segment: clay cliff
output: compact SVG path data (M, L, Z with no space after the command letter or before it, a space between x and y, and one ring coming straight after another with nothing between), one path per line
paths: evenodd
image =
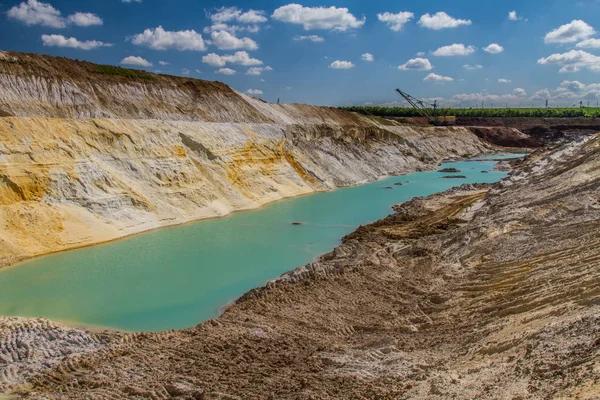
M156 74L48 56L0 52L0 221L0 267L29 257L110 240L151 229L229 213L235 210L250 209L274 200L374 180L385 176L434 167L441 159L485 152L490 148L464 128L413 127L324 107L270 104L237 92L224 84Z

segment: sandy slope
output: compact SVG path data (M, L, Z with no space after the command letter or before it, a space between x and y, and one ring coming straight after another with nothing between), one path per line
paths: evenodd
M459 398L599 398L600 348L597 341L600 328L600 135L584 142L567 146L545 157L534 157L507 180L493 186L467 186L398 206L394 215L350 234L341 246L318 261L286 274L268 285L248 293L219 318L192 329L154 334L109 334L103 337L103 348L86 355L71 355L56 368L32 380L33 387L20 393L29 398L173 398L236 399Z

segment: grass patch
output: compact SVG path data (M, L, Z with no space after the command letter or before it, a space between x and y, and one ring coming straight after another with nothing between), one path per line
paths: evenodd
M550 118L600 118L600 108L592 107L585 107L581 108L439 108L437 112L439 116L474 117L527 117ZM419 117L420 115L417 111L411 108L390 107L368 106L356 106L352 107L343 107L344 110L351 111L370 116L387 117Z
M136 78L148 80L153 80L156 78L145 71L128 69L115 66L107 65L96 65L90 72L104 75L121 76L127 78Z

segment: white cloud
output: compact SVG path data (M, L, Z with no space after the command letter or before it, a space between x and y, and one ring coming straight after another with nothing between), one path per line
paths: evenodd
M130 56L121 60L121 64L126 65L131 65L147 67L151 67L153 64L145 59L141 57L135 56Z
M177 50L204 51L206 50L206 44L202 37L202 35L193 30L177 31L165 31L162 26L160 26L154 29L147 29L142 33L135 35L132 40L132 43L136 45L145 46L157 50L168 50L173 49Z
M372 62L374 61L374 56L370 53L365 53L361 55L361 58L363 61Z
M61 12L49 4L36 0L26 0L8 10L7 15L9 18L17 20L29 26L38 25L56 28L64 28L68 25L74 25L84 27L103 24L102 19L95 14L91 13L87 13L77 12L65 18L62 16Z
M269 66L265 66L267 67L253 67L249 69L248 70L245 75L255 76L259 76L263 73L261 72L270 71L274 70Z
M414 18L414 14L411 12L400 12L395 14L388 12L384 12L386 13L381 13L377 14L379 21L383 22L393 31L400 31L407 22Z
M515 88L513 91L513 95L520 97L526 97L527 95L527 93L525 89L521 88Z
M159 61L159 64L163 66L169 65L169 62L161 61Z
M263 23L268 20L266 16L264 11L260 10L251 10L244 12L240 9L236 7L221 7L214 13L209 16L211 20L216 23L222 23L227 22L236 21L243 24L254 24Z
M355 65L352 63L353 62L336 60L329 65L329 68L336 69L349 69L354 67Z
M232 50L241 49L254 50L258 49L257 43L253 40L247 37L243 38L238 38L230 33L226 31L217 31L211 33L211 41L218 49L223 50Z
M483 48L484 51L491 54L498 54L503 52L504 50L504 48L498 44L497 43L493 43L487 46L488 47Z
M508 19L512 21L516 21L521 19L522 18L518 16L516 11L510 11L508 15Z
M251 95L262 95L263 93L263 91L258 89L249 89L245 92Z
M103 25L103 21L96 14L90 13L84 13L78 12L69 16L67 19L68 22L74 25L83 27L92 26Z
M93 40L89 41L80 41L73 37L67 38L62 35L42 35L43 46L54 47L61 47L74 48L84 50L90 50L95 49L101 47L109 47L114 46L111 44Z
M449 82L454 80L453 78L445 76L443 76L433 73L428 74L423 80L425 82Z
M237 32L241 32L256 33L260 31L261 27L258 25L231 25L224 23L215 23L212 25L204 28L204 33L209 33L217 31L225 31L235 35Z
M39 25L56 28L66 28L66 20L61 16L61 12L49 4L41 2L37 0L28 0L17 5L8 10L7 15L8 17L24 23L29 26L34 25Z
M579 72L583 67L595 72L600 72L600 57L581 50L572 50L565 53L560 53L554 54L548 57L539 59L538 64L546 65L553 64L561 66L559 72L563 73L570 72Z
M227 63L243 65L244 66L250 66L263 65L263 61L250 57L246 51L239 51L231 55L220 55L213 53L208 54L202 58L203 62L212 66L219 67L225 66Z
M543 100L547 99L559 104L570 106L574 104L578 105L580 101L600 101L600 83L586 84L576 81L570 81L566 80L561 83L560 86L553 91L546 89L541 90L535 93L531 98L533 100Z
M549 90L548 89L544 89L542 90L536 91L534 95L530 98L533 100L542 100L549 99L551 96L551 94Z
M185 68L181 69L181 74L185 76L189 76L191 72L189 69Z
M216 73L225 75L229 75L230 76L236 74L236 71L232 69L228 68L222 68L218 70L217 69Z
M432 54L436 56L467 56L472 54L476 51L475 47L471 46L466 46L463 44L452 44L452 45L441 47L436 50Z
M450 16L444 12L438 12L432 16L429 13L422 15L418 23L421 26L429 29L438 30L450 28L455 28L461 26L468 26L472 24L472 20L456 19Z
M195 72L198 74L202 74L201 70L197 69L195 69Z
M574 20L570 23L564 25L548 33L545 37L545 43L560 43L560 44L576 42L587 38L593 35L595 31L592 27L582 20Z
M411 59L404 64L399 66L398 69L403 70L407 70L428 71L433 69L433 68L429 60L425 58L415 58Z
M424 52L418 52L416 55L419 57L423 57L427 54Z
M501 78L497 80L499 81L497 82L502 83L511 83L512 81L507 79Z
M293 40L297 41L301 41L308 40L314 42L323 42L326 40L322 37L317 35L307 35L305 36L297 35L293 37Z
M588 39L582 41L575 46L578 48L600 48L600 39L596 39L592 38L593 39Z
M473 70L482 69L483 67L482 65L476 64L474 65L467 64L463 65L463 68L467 70Z
M350 13L348 8L339 8L332 6L328 8L324 7L307 7L297 4L289 4L275 9L271 17L276 20L283 22L302 25L305 30L309 30L318 29L344 31L354 28L358 28L364 25L366 18L365 16L360 20Z

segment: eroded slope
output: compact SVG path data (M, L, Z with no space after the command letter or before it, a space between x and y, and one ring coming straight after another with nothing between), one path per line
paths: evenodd
M570 146L526 165L523 171L494 186L467 186L398 206L395 214L348 236L339 248L310 265L288 273L263 288L248 293L219 318L184 331L133 335L112 334L104 349L86 355L69 357L68 363L32 380L33 387L19 393L29 398L61 398L66 392L70 398L183 398L229 399L295 398L299 399L396 398L597 398L599 394L600 348L597 341L600 328L600 135L588 141Z

